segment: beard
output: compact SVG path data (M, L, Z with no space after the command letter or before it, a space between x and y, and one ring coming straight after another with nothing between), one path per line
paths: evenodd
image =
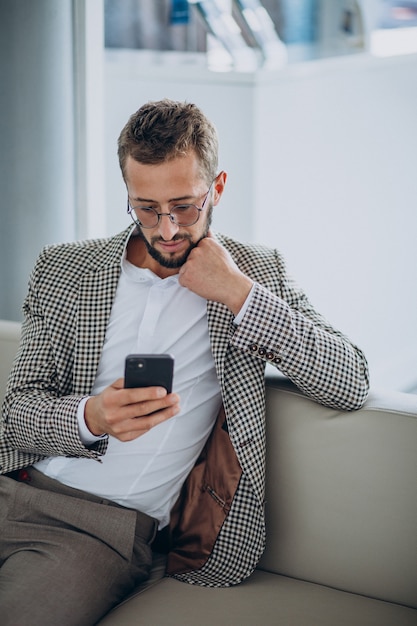
M164 255L155 248L155 244L162 240L162 238L158 236L152 237L149 242L146 238L141 227L137 224L137 233L144 243L150 256L159 263L162 267L172 269L180 268L186 261L193 248L197 247L200 241L206 237L211 225L213 206L211 205L207 210L207 217L204 231L201 237L195 242L193 242L192 237L188 233L182 234L178 233L173 237L171 241L175 241L188 240L189 246L185 253L179 257L168 257Z

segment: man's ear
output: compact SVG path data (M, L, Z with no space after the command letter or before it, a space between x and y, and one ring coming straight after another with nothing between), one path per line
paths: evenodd
M214 206L218 204L223 193L226 184L227 178L227 174L225 171L221 171L217 176L214 181L214 185L213 204Z

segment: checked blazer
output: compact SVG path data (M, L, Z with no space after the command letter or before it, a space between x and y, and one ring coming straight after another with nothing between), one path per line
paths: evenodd
M197 481L184 497L184 507L179 506L173 525L173 536L179 538L179 546L170 571L176 577L194 584L214 586L237 584L253 571L264 549L265 409L264 369L267 362L275 366L309 396L323 404L349 410L360 408L368 393L367 363L363 353L315 311L305 295L287 274L282 256L275 250L256 245L243 244L217 233L216 238L229 252L242 271L256 282L249 306L240 324L236 327L233 314L223 304L207 301L207 316L210 340L222 394L223 408L209 443L211 447L193 471ZM95 378L119 276L121 256L131 231L131 227L111 238L48 246L41 252L31 276L25 301L21 345L12 370L5 398L0 434L0 473L6 473L32 464L43 457L64 455L99 460L108 447L106 437L87 449L78 437L77 410L81 398L89 395ZM181 533L186 527L194 537L193 525L201 528L202 558L191 564L194 547L189 551ZM198 500L202 491L217 510L204 516L209 507ZM205 531L213 535L211 542L205 542Z

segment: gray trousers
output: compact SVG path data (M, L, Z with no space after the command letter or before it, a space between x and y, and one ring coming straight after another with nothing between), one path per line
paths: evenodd
M11 477L0 475L0 621L3 626L92 626L139 583L149 577L152 561L151 544L157 532L157 521L144 514L63 485L45 476L32 467Z

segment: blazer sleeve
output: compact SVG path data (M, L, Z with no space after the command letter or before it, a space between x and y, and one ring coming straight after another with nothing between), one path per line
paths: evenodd
M101 440L92 447L86 447L81 441L78 429L77 412L79 404L83 396L72 394L71 379L71 359L60 359L67 362L65 373L58 372L56 353L60 349L64 352L69 347L60 346L59 338L52 339L50 326L47 321L39 293L45 290L42 279L46 253L42 253L38 260L30 278L28 293L23 306L24 314L21 344L10 375L3 407L3 415L2 436L10 448L34 455L37 459L47 456L71 456L97 458L103 454L107 445L107 439Z
M271 289L257 282L255 286L249 306L231 341L239 349L265 361L276 367L310 397L327 406L347 410L359 409L363 405L369 390L369 379L367 362L363 352L344 335L332 327L312 306L304 293L286 273L283 261L277 252L275 274L275 287Z

